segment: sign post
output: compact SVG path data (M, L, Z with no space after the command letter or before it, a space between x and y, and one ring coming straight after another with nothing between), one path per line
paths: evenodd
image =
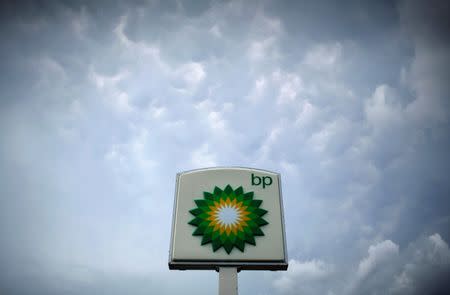
M219 295L238 295L237 273L237 268L235 267L220 267L219 270Z
M266 170L234 167L230 168L217 167L188 171L177 174L171 241L169 259L169 268L182 270L193 269L210 269L219 270L219 295L237 294L237 272L241 270L286 270L288 266L287 258L281 189L280 175Z

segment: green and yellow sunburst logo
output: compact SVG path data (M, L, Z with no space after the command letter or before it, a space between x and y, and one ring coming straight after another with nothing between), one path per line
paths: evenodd
M239 187L235 190L228 184L224 190L215 187L212 193L208 192L203 193L203 199L193 200L198 207L189 211L195 218L190 221L189 224L197 227L193 233L194 236L202 236L201 245L211 243L214 252L223 247L229 255L235 246L243 253L245 248L245 243L256 245L255 236L265 236L260 227L268 224L268 222L262 218L268 211L260 208L262 200L254 199L254 193L250 192L244 193L243 188Z

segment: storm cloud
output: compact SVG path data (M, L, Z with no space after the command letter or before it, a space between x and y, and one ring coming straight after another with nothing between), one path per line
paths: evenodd
M290 265L288 272L240 272L239 287L242 294L443 294L449 289L447 279L450 273L450 152L450 90L448 80L450 68L449 5L446 1L144 1L3 1L1 5L0 48L0 294L170 294L178 292L209 294L217 289L217 273L204 271L169 271L167 265L175 176L179 171L212 166L247 166L281 172Z

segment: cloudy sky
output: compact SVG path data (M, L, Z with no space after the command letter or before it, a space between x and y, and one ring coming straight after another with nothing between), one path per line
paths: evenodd
M167 265L175 176L177 172L209 166L245 166L272 170L282 174L288 248L290 263L288 272L240 272L239 277L240 294L351 294L443 294L449 289L450 261L450 63L449 2L439 1L148 1L37 1L1 2L0 20L0 294L26 294L215 294L218 274L212 271L169 271Z

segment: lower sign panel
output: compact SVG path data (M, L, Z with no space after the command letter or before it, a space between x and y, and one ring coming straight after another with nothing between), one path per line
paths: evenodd
M281 191L279 174L264 170L245 168L207 168L179 173L177 177L169 265L169 269L216 269L221 266L232 266L240 269L263 270L287 270L287 260Z

